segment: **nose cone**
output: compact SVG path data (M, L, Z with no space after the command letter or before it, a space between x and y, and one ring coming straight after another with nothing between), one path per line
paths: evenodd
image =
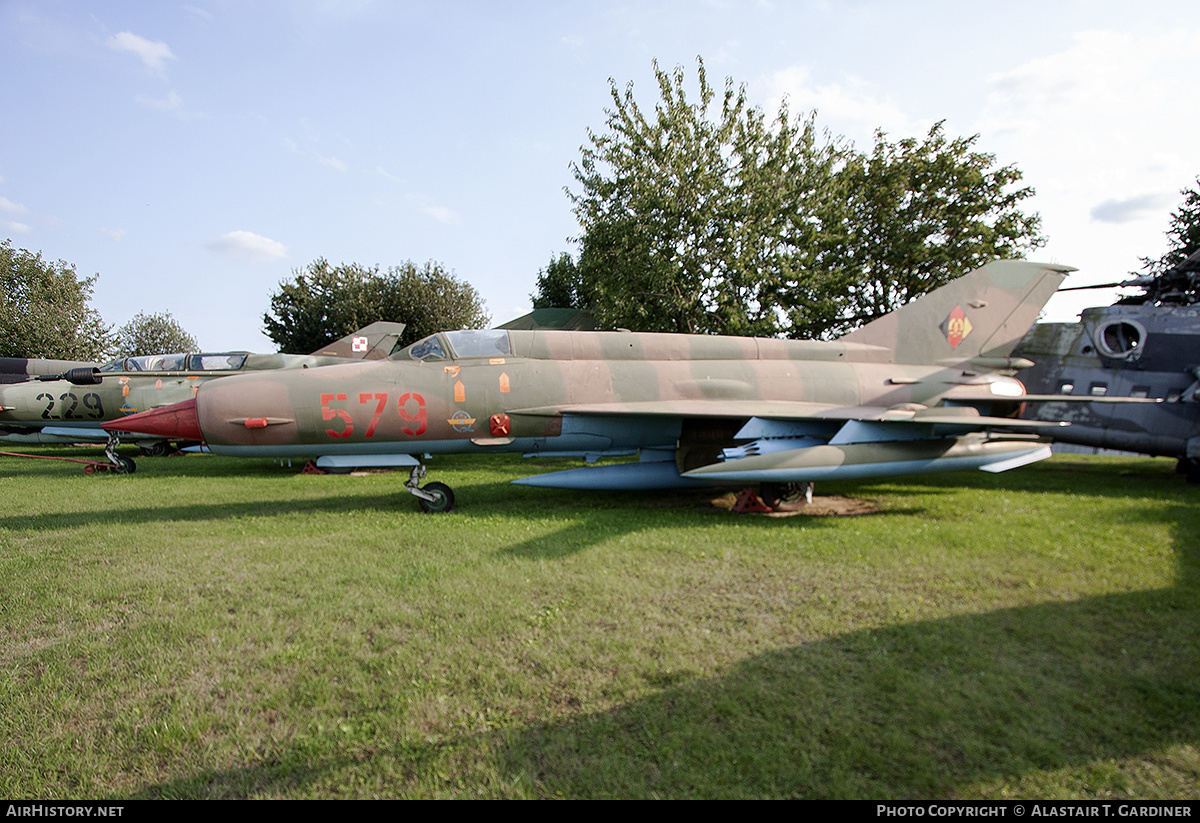
M200 441L205 440L198 421L196 398L193 398L182 402L102 423L100 427L108 431L129 432L150 435L170 439Z

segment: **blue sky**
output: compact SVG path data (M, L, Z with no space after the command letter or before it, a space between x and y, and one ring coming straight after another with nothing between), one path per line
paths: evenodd
M98 277L93 303L109 323L121 324L140 311L169 311L207 348L273 349L261 327L272 289L315 258L369 265L436 260L479 289L497 323L526 312L537 273L578 231L565 189L588 130L603 127L611 77L622 87L630 81L644 109L656 102L652 60L668 68L704 59L711 81L730 76L770 115L785 95L794 113L816 108L818 124L866 149L877 126L892 137L921 136L942 119L950 136L980 134L975 147L1023 170L1050 242L1031 257L1078 267L1067 286L1118 280L1164 250L1169 215L1200 173L1200 5L1193 2L781 2L303 2L109 2L2 0L0 9L0 237ZM1048 317L1063 320L1106 296L1087 291L1053 298Z

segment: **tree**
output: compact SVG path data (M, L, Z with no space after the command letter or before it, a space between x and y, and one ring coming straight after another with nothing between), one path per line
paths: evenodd
M871 156L817 129L813 113L793 118L785 102L772 121L747 104L745 90L727 77L719 111L701 59L697 61L699 102L688 102L681 66L668 73L654 66L661 99L650 118L642 114L629 84L622 93L610 79L611 101L604 133L588 132L589 141L573 171L581 189L568 192L582 229L577 274L572 280L562 262L539 278L535 304L574 299L568 307L590 309L602 325L640 330L819 337L845 331L882 314L994 257L1003 257L1040 244L1038 217L1021 213L1017 207L1033 190L1009 188L1022 176L1014 167L993 168L994 156L971 151L976 138L947 139L939 122L924 140L906 139L892 145L880 131Z
M194 352L199 349L195 338L188 334L169 312L149 314L139 313L130 320L116 331L116 353L118 357L127 357L184 352Z
M265 331L283 353L310 353L374 321L387 320L407 324L399 345L406 345L437 331L465 328L484 328L490 320L475 289L446 270L438 263L428 262L419 268L410 261L381 273L379 267L367 268L355 263L332 266L324 259L318 259L304 269L294 270L294 281L280 283L280 289L271 296L271 311L264 315Z
M62 261L55 263L44 261L40 254L12 247L10 240L0 242L0 356L96 361L104 359L112 348L111 326L105 325L99 313L89 305L97 275L87 278L78 277L74 266Z
M534 309L549 308L578 308L582 298L580 293L583 287L578 268L570 254L565 252L556 257L552 257L546 268L540 271L537 280L537 293L531 296Z
M1184 198L1182 204L1171 216L1170 227L1167 232L1169 243L1169 250L1159 259L1142 258L1143 267L1149 274L1157 276L1180 265L1191 255L1200 250L1200 177L1197 177L1195 189L1183 189L1179 192Z
M728 78L717 110L702 60L698 61L699 101L688 101L682 66L669 73L654 66L662 100L650 119L642 114L629 84L622 93L610 79L613 107L607 110L607 132L588 132L590 143L573 169L582 191L569 193L582 228L577 297L603 324L644 330L772 335L780 331L774 296L782 286L779 277L806 255L814 226L837 220L834 170L844 150L838 143L818 141L813 118L792 119L785 104L769 127L761 111L748 105L745 92Z
M811 277L780 295L791 320L791 336L835 336L871 321L993 259L1014 257L1043 244L1039 216L1022 213L1018 205L1035 193L1031 187L1013 188L1023 177L1014 166L994 168L995 155L972 151L978 137L948 139L939 121L922 141L910 137L889 144L884 133L877 130L871 155L854 155L838 172L847 208L844 230L817 239L821 249L817 283ZM813 285L826 299L813 301L804 285Z

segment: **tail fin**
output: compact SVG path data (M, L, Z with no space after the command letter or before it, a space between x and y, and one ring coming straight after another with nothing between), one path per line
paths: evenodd
M936 363L955 364L978 358L1006 358L1023 337L1072 267L1015 260L1000 260L992 262L961 277L840 338L841 341L879 346L892 350L892 363Z
M403 323L378 321L354 332L315 351L312 355L352 358L369 360L384 359L390 355L405 327Z

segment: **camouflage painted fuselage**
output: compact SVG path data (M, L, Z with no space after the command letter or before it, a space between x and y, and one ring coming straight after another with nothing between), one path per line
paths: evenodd
M138 371L99 372L96 384L74 384L64 379L44 382L40 380L0 385L0 438L22 442L63 443L89 436L107 437L99 428L101 423L190 399L204 382L244 371L308 367L346 362L344 358L273 354L224 353L164 356L178 358L177 367ZM188 368L206 360L223 368ZM130 361L148 359L130 357ZM147 438L129 438L140 442Z
M222 380L202 387L199 397L199 424L214 452L252 456L449 452L489 450L545 454L626 455L645 448L675 448L678 440L726 445L747 418L790 414L808 405L820 416L828 406L844 412L860 407L933 406L1010 379L997 376L963 375L962 369L889 363L887 350L852 343L607 332L507 331L508 352L425 361L404 359ZM1015 411L1016 404L997 396L991 413ZM827 415L831 426L840 426L844 415Z
M1066 268L1005 260L987 265L834 342L615 332L528 330L458 331L430 336L385 361L231 377L202 385L193 404L120 421L137 431L184 432L203 439L216 454L319 458L318 465L416 465L416 454L491 451L595 459L639 453L640 461L541 475L520 482L576 488L662 488L695 483L794 482L840 477L862 477L974 467L1000 471L1049 453L1037 437L996 431L1022 425L1015 418L1022 384L1000 372L1020 365L1007 357L1062 279Z
M380 320L331 343L310 355L256 354L245 352L187 353L148 355L120 358L97 368L90 364L61 361L0 359L0 367L12 370L15 378L10 385L0 385L0 440L41 443L69 443L84 439L107 439L110 434L99 427L104 423L192 399L203 382L239 373L305 368L388 357L405 326L401 323ZM141 434L126 439L144 445L163 439ZM30 380L31 375L45 375L54 378ZM14 374L19 367L24 374Z

